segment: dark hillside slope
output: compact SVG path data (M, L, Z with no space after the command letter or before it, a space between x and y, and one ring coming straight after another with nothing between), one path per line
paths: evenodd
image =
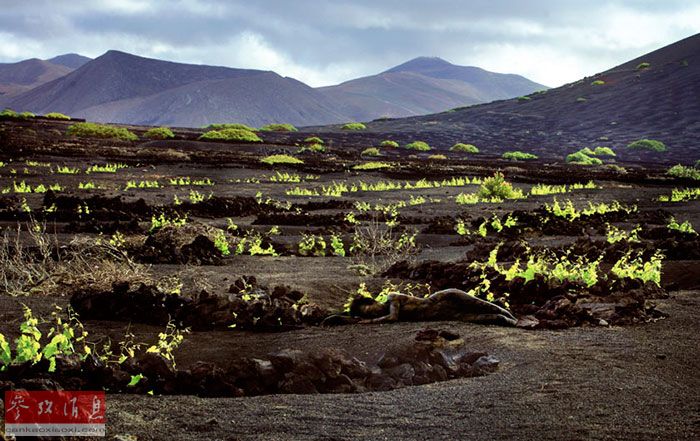
M33 88L63 76L71 72L71 68L61 65L52 63L47 61L34 58L14 63L0 63L0 104L4 105L17 96Z
M530 95L528 100L511 99L425 116L377 121L368 124L368 131L378 138L395 138L401 141L422 139L439 148L446 148L456 142L468 142L478 145L484 152L495 153L517 149L536 152L544 157L561 159L565 155L586 146L592 147L603 145L616 148L623 158L666 163L680 162L691 163L700 158L700 33L635 59L604 72L558 88ZM624 148L629 142L640 138L657 139L666 143L669 149L668 153L627 152ZM636 69L641 62L651 63L648 69ZM317 131L335 131L339 127L324 127ZM601 85L591 84L596 80L605 81Z
M298 81L280 76L273 72L263 72L257 75L195 82L148 96L115 101L84 109L74 115L97 121L126 121L139 124L176 126L183 127L201 127L213 123L236 121L256 127L270 123L283 122L299 125L305 125L310 123L329 124L347 120L347 117L338 112L333 102L310 87Z
M199 81L230 78L259 74L262 71L182 64L140 57L117 51L109 51L66 76L34 89L14 100L11 105L18 109L41 113L56 111L68 114L74 114L89 107L113 101L158 93L168 89Z

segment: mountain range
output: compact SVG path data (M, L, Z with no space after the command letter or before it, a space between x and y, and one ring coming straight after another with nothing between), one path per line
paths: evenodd
M648 138L660 140L668 146L669 151L653 160L667 162L685 162L699 158L700 152L700 34L696 34L597 74L563 86L517 98L469 106L429 115L394 119L382 119L368 123L362 135L405 142L422 140L438 148L447 148L457 142L474 144L485 151L496 153L520 149L551 157L573 152L583 147L607 146L623 147L633 140ZM340 126L307 128L317 133L339 131ZM620 147L617 151L628 156L637 154Z
M0 105L4 104L23 93L43 84L64 76L91 60L90 59L76 54L66 54L46 60L42 60L34 58L14 63L0 63Z
M118 51L110 51L92 60L73 53L48 60L33 59L11 64L0 64L0 104L16 110L38 113L58 112L100 122L196 127L219 122L240 122L255 126L276 122L285 122L300 126L371 120L380 117L398 117L420 115L442 111L455 107L518 96L547 88L520 76L489 72L476 67L457 66L439 58L420 57L376 75L353 80L334 86L313 88L297 80L268 71L177 63L141 57Z

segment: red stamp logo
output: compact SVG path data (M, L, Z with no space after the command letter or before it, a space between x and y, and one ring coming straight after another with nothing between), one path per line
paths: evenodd
M105 436L105 414L106 404L104 391L6 391L5 396L5 436Z

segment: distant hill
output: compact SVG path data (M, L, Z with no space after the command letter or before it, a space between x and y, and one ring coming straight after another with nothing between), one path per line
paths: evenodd
M74 114L98 121L115 121L154 125L163 125L185 127L199 127L218 122L241 122L256 127L275 122L284 122L299 126L313 124L325 124L344 121L348 118L336 111L334 103L305 84L289 78L284 78L273 72L260 72L259 74L230 78L199 81L168 89L155 94L114 101L86 108Z
M337 112L335 104L321 93L293 79L282 77L272 72L266 71L177 63L141 57L118 51L109 51L103 55L89 62L67 75L23 94L10 102L12 109L44 113L54 111L98 121L140 124L198 126L214 122L240 122L253 125L259 125L272 122L287 122L300 125L321 124L343 121L348 117Z
M365 134L405 141L419 139L427 141L435 147L445 149L457 142L473 143L485 152L496 153L516 149L538 152L541 156L559 158L583 147L608 146L616 148L624 156L631 157L640 154L625 151L624 146L631 141L641 138L650 138L664 141L670 149L668 153L653 156L655 161L692 163L700 157L700 33L598 74L542 93L531 94L525 99L503 100L425 116L376 121L369 124ZM337 131L338 125L312 129L318 131ZM650 67L638 66L642 63L648 63Z
M74 70L80 67L93 59L78 54L72 53L57 56L47 60L45 60L53 64L60 65L67 67Z
M68 67L46 61L34 58L14 63L0 63L0 106L4 105L17 96L38 86L70 73L72 69Z
M515 97L547 88L518 75L493 73L477 67L457 66L437 57L419 57L376 75L351 80L335 86L320 88L323 93L340 103L340 110L358 121L365 121L381 117L396 117L429 114L467 105Z
M66 54L42 63L52 66L60 66L51 79L22 89L21 95L15 91L4 103L19 111L28 110L36 113L59 112L96 121L159 125L198 126L215 122L240 122L252 125L259 125L274 122L285 122L303 126L369 120L382 116L426 114L468 104L515 96L545 88L520 76L491 73L478 68L456 66L438 58L417 58L378 75L350 81L337 86L314 89L296 80L267 71L177 63L141 57L118 51L110 51L93 60L74 54Z

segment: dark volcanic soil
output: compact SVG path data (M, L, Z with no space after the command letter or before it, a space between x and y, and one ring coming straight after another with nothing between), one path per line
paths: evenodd
M154 397L114 395L108 397L110 434L139 434L139 439L206 439L325 440L348 439L384 440L409 439L414 440L462 438L477 440L695 440L700 434L700 409L697 347L699 299L696 292L675 292L673 297L659 304L672 318L641 326L607 329L581 328L564 331L522 332L518 330L447 322L440 326L459 331L474 348L494 354L502 361L499 371L493 375L401 389L389 392L354 395L285 395L232 399L202 399L194 397ZM412 334L420 324L401 323L360 329L354 327L343 330L337 341L357 340L361 331L372 348ZM319 344L303 333L290 338L288 343Z
M486 157L474 160L452 157L442 161L410 156L406 151L386 151L382 159L396 164L385 172L358 172L350 167L363 161L347 134L329 134L327 154L302 153L305 164L293 167L263 165L259 158L272 153L295 153L304 134L266 134L266 145L196 142L197 130L176 130L176 140L159 142L131 142L70 138L63 135L68 123L39 120L2 122L0 133L0 190L0 229L11 237L28 218L26 206L54 232L64 254L74 239L93 241L121 232L127 242L123 247L140 264L151 264L149 277L160 281L180 278L182 295L202 299L202 289L226 304L240 276L255 276L259 285L289 287L323 310L338 312L363 281L376 294L388 277L380 271L368 277L357 272L355 256L302 257L298 245L304 234L339 235L348 247L354 228L345 216L352 211L364 226L372 216L358 211L355 204L398 204L399 231L417 231L418 254L402 256L419 266L430 259L443 266L440 280L418 280L403 272L393 283L465 283L456 270L486 259L490 250L503 241L498 263L509 266L521 251L520 238L536 249L563 250L570 246L593 257L603 249L610 251L600 266L606 272L626 247L605 246L606 221L627 232L639 224L641 241L629 247L667 253L658 294L629 304L633 325L609 326L597 320L572 321L562 330L507 328L454 322L406 323L321 327L302 320L261 329L248 325L233 329L201 322L174 353L178 368L186 369L204 361L231 368L240 358L261 358L284 349L314 350L328 348L343 350L368 363L374 363L394 344L408 343L423 326L458 332L470 350L490 354L500 360L499 370L484 377L460 379L373 393L211 398L109 394L108 399L108 435L133 435L141 439L418 439L487 439L616 440L697 439L700 431L698 334L700 330L700 269L695 236L668 232L669 217L700 227L699 201L658 202L674 188L697 187L697 181L671 179L660 166L642 168L633 158L620 160L627 172L543 162L515 165ZM296 187L318 191L339 182L357 186L380 181L399 183L492 175L497 169L526 194L537 183L560 184L594 181L597 188L495 203L456 204L456 195L477 192L478 184L383 191L358 191L329 196L293 196L286 192ZM94 318L83 320L92 340L118 342L130 331L138 341L153 345L168 311L129 310L131 321L115 316L117 308L107 308ZM23 303L45 319L56 305L67 307L72 293L95 295L89 288L64 285L48 294L13 297L0 292L0 332L12 341L17 335ZM617 201L638 211L576 221L542 221L543 205L570 199L579 209L587 204ZM216 255L208 233L220 228L233 249L246 234L261 234L280 256ZM473 232L483 220L511 213L521 218L516 230L498 233L489 228L487 237L458 235L454 227L459 218ZM188 213L187 228L149 233L153 214ZM61 184L57 193L16 193L13 184L23 181L31 186ZM109 163L127 164L115 173L84 173L88 165ZM277 171L298 175L300 182L276 182L270 179ZM174 185L170 179L210 180L214 185ZM126 187L129 182L158 182L158 188ZM59 164L80 169L78 174L57 174ZM193 204L191 190L201 193L206 200ZM108 295L124 287L102 286ZM94 189L79 189L86 181L96 184ZM226 230L230 219L239 229ZM276 225L280 234L267 234ZM565 300L576 299L576 289Z

